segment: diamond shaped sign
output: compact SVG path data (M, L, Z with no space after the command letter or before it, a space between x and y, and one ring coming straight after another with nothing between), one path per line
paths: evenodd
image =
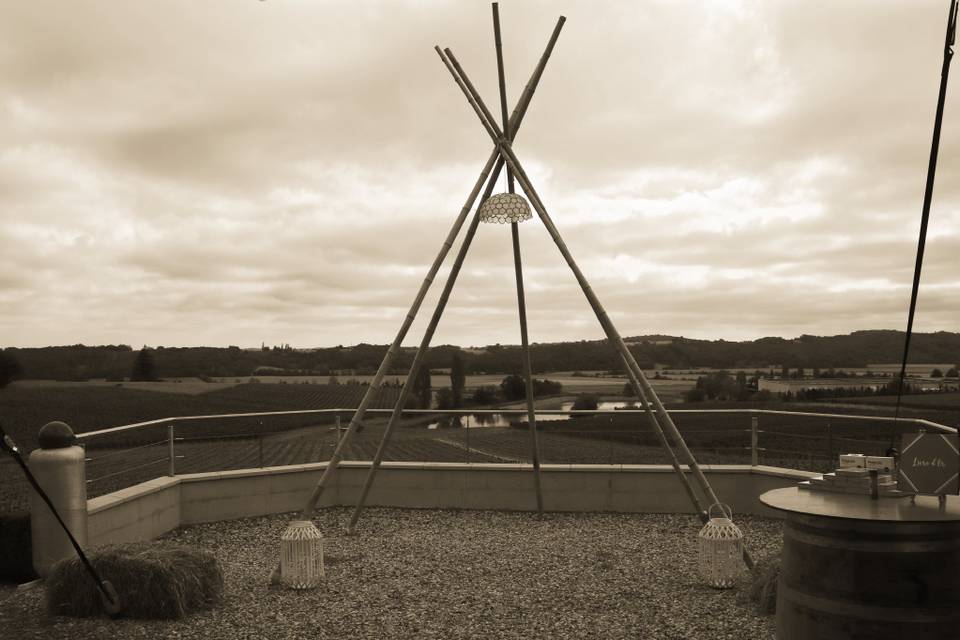
M960 494L960 479L957 474L960 469L960 436L955 435L921 433L903 435L903 447L900 460L898 483L898 489L905 492L932 495Z

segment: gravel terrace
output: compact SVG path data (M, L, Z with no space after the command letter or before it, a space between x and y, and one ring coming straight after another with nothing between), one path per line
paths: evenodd
M225 573L226 599L222 608L173 621L52 618L45 613L42 588L19 592L0 586L0 638L130 638L260 639L265 638L491 638L773 639L774 618L758 616L737 590L715 590L701 584L696 573L698 520L693 516L668 514L536 514L492 511L368 509L356 537L345 535L349 509L332 507L319 513L316 520L325 537L327 583L314 591L295 592L267 585L267 578L279 555L279 538L292 516L283 515L198 525L174 531L163 539L214 551ZM775 552L781 543L781 524L777 520L745 516L737 518L755 558Z

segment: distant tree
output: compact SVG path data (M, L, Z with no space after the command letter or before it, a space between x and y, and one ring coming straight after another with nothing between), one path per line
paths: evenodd
M634 389L632 383L628 381L624 385L622 392L622 395L629 397L637 397Z
M331 375L328 379L327 385L340 385L339 380L336 375Z
M756 401L763 402L767 402L772 401L778 399L769 389L765 389L759 391L754 395L752 399Z
M694 387L685 392L684 397L685 402L701 402L705 399L706 395L702 388Z
M459 351L455 351L452 356L450 377L451 381L452 407L458 407L462 406L466 378L463 361Z
M497 392L496 387L486 385L488 386L478 386L474 391L472 398L473 402L479 405L487 405L495 403L497 399Z
M432 391L429 367L420 367L411 390L411 398L414 399L415 404L418 408L427 409L431 408L432 402Z
M790 375L790 370L788 366L783 364L781 372L781 377L785 379L789 377Z
M158 379L156 373L155 365L152 353L145 345L138 353L134 361L130 376L130 381L155 381Z
M456 408L454 402L454 395L451 388L443 387L436 391L436 409L451 409Z
M562 392L563 386L560 382L547 379L533 379L534 397L539 397L549 395L555 395Z
M739 398L745 391L744 387L739 386L735 378L731 377L727 371L720 371L704 376L700 376L697 380L695 388L701 392L706 399L723 401ZM698 394L688 394L691 398L695 398Z
M526 383L524 377L516 374L511 374L503 379L500 384L500 389L503 396L506 400L511 401L518 400L524 398L526 394Z
M934 368L931 373L931 377L935 378L939 378L943 377L943 372L938 368Z
M598 398L595 394L589 393L581 393L576 396L571 409L576 410L597 410L599 402Z
M745 388L747 383L746 373L742 370L737 372L736 377L736 382L737 386L741 389Z
M12 353L6 350L0 350L0 389L6 386L22 374L22 368L19 362Z
M945 373L946 377L960 377L960 372L957 367L955 367L950 369Z

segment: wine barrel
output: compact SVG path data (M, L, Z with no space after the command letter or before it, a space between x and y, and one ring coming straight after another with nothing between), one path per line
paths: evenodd
M780 575L777 587L777 636L779 640L849 640L853 639L892 640L960 639L960 515L955 497L950 509L938 508L936 498L917 498L917 505L906 498L871 500L866 496L828 494L800 497L818 501L810 514L788 509L785 523ZM797 489L775 490L788 493Z

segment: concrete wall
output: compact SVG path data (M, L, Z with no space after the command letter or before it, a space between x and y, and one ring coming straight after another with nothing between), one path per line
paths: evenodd
M181 522L181 483L178 477L160 477L113 493L88 500L88 544L92 546L152 539L179 526Z
M151 539L182 525L289 512L302 508L327 464L322 463L163 477L88 501L90 545ZM534 510L536 505L530 465L390 462L383 464L367 503L371 506L516 510ZM680 481L669 465L542 465L544 508L550 511L692 512L691 506ZM702 465L703 470L720 499L732 505L735 514L777 515L759 502L757 496L770 489L791 486L816 474L780 468L743 465ZM325 492L320 506L354 505L370 464L366 462L343 462L332 485Z

